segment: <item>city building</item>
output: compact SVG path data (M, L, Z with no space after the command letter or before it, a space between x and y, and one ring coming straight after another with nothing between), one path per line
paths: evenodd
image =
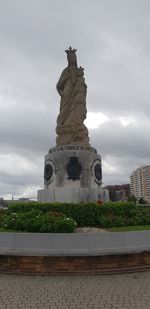
M104 189L109 191L109 200L114 202L119 201L127 201L127 200L130 195L130 185L128 184L124 184L122 185L108 185L103 188Z
M143 198L145 201L150 202L150 165L146 166L145 166L138 168L134 171L132 173L130 177L130 195L134 195L138 200L141 198Z
M0 209L3 208L7 208L8 206L7 200L6 202L1 196L0 198Z

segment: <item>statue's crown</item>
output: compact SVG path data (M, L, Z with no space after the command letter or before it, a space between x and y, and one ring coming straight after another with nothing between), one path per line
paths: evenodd
M64 51L68 54L71 53L69 52L76 53L77 49L75 49L70 46L67 50Z

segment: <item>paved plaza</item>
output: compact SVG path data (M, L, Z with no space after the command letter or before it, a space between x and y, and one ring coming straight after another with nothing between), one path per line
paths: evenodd
M150 309L150 272L146 272L125 274L109 275L87 276L27 276L0 274L0 309L43 309L101 309Z

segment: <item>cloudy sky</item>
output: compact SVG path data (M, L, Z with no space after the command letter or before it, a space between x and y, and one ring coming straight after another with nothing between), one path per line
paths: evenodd
M59 110L59 96L56 90L56 84L62 71L67 65L66 55L63 50L71 46L77 48L78 64L85 68L85 77L88 87L87 104L88 112L86 124L89 129L91 145L96 148L102 157L103 167L103 185L128 183L130 173L136 168L142 165L150 164L150 44L149 36L150 32L150 0L144 0L44 0L0 0L0 196L5 198L18 197L36 197L36 190L43 187L43 168L44 156L51 147L55 146L55 135L56 120Z

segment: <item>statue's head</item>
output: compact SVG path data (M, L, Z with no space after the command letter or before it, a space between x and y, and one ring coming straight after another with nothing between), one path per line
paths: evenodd
M77 68L77 60L76 53L77 49L72 49L72 47L68 47L70 48L64 51L67 53L68 65L75 65Z
M77 73L79 77L85 76L84 75L84 68L82 68L81 65L78 69L78 73Z

